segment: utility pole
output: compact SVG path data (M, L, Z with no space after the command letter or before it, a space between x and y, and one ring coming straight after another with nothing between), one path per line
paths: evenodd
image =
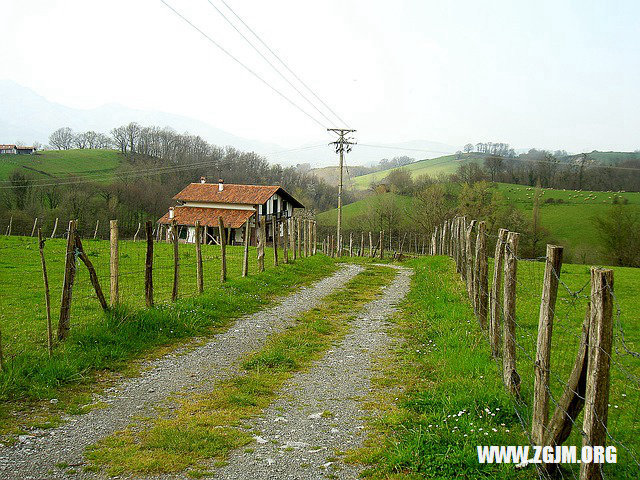
M343 175L344 155L345 149L347 153L351 151L351 145L357 143L347 136L350 134L356 132L356 130L350 129L329 128L328 131L335 133L339 136L338 140L329 144L331 145L335 145L335 149L339 156L339 174L338 197L337 235L336 247L338 256L341 254L342 246L341 226L342 222L342 202L343 180Z

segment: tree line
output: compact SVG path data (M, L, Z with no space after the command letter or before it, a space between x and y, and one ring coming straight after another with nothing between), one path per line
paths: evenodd
M253 152L244 152L234 148L212 145L197 135L179 134L171 129L152 126L144 128L133 122L111 130L108 146L117 146L123 162L116 172L88 178L76 175L44 179L25 169L17 169L11 172L0 193L0 222L5 224L13 217L12 231L17 234L30 234L36 216L45 231L51 231L56 218L61 220L78 219L79 229L83 235L92 234L97 220L105 233L109 219L118 219L122 235L132 235L140 223L150 219L154 220L163 215L174 202L171 198L189 183L197 181L203 176L216 181L220 178L229 183L281 185L304 205L308 213L328 209L334 206L338 188L330 186L311 174L300 172L295 168L270 163L263 157ZM77 144L69 138L79 135L66 128L56 130L52 136L66 139L60 145L61 149L74 148ZM94 142L87 142L83 148L98 148ZM350 202L353 198L347 193L344 198Z

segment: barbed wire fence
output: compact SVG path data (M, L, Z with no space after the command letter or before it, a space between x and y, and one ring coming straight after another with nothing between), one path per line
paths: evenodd
M153 306L171 305L175 300L195 297L201 294L199 287L200 275L205 292L221 285L222 262L225 262L225 278L231 279L244 276L244 252L247 251L246 271L249 276L260 271L257 253L261 248L265 270L295 261L293 249L289 248L284 256L285 237L289 247L301 241L301 247L295 258L311 256L318 252L313 219L304 219L298 231L295 221L287 221L286 237L282 225L284 219L277 219L278 255L276 260L272 240L262 239L257 246L244 245L244 241L226 245L224 251L212 235L200 235L201 268L198 267L198 248L195 243L186 241L184 233L177 225L178 269L175 264L173 235L167 233L167 228L153 222L148 226L142 222L127 235L111 240L111 225L105 224L86 225L80 236L75 220L63 223L59 218L47 224L47 231L36 223L33 235L24 229L16 231L14 222L0 225L0 256L19 258L2 268L2 280L5 285L20 285L24 288L5 291L0 299L0 355L3 369L11 369L11 360L34 349L46 348L47 331L42 269L39 253L38 229L41 233L51 299L50 315L54 321L54 329L62 309L66 308L72 317L71 328L83 326L100 320L104 315L99 303L98 289L107 302L107 310L117 305L139 309L149 305L147 301L148 247L152 244L151 272ZM68 277L72 277L72 294L68 294L69 305L64 307ZM28 314L29 321L15 322L15 318L6 323L5 317L14 316ZM117 275L113 277L112 250L117 247ZM174 277L177 269L177 294L174 299ZM82 255L92 267L92 272L83 265ZM261 237L259 228L255 234L251 233L247 239ZM70 233L81 243L68 241ZM115 299L112 293L114 280L117 284ZM246 235L246 224L241 228Z
M466 288L480 327L485 332L489 345L488 353L495 359L506 389L512 396L515 414L531 445L561 447L566 444L595 447L594 452L608 444L617 447L617 464L591 463L535 464L540 478L574 478L583 480L601 478L634 478L640 470L640 444L638 427L640 408L640 355L634 348L635 330L630 341L625 334L625 325L634 325L633 312L625 311L615 294L612 270L595 267L579 272L562 268L562 247L548 245L546 256L531 258L518 257L518 233L500 229L497 235L487 232L485 222L468 221L464 216L446 220L431 233L429 254L451 256ZM492 272L487 252L490 246L495 246Z

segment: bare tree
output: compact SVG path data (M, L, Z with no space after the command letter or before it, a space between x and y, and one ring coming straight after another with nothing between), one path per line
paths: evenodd
M73 143L74 139L74 134L71 128L67 127L63 127L58 129L51 134L49 138L49 142L51 145L59 150L66 150L70 149Z

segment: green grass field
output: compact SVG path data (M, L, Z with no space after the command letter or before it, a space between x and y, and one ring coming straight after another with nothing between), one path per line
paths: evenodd
M172 245L158 242L154 246L154 293L156 309L144 310L144 282L145 242L120 241L120 276L121 308L107 315L101 310L90 283L87 270L79 260L72 302L70 339L55 346L54 362L47 362L46 314L42 273L36 239L28 237L1 237L0 241L0 281L2 288L0 299L0 328L7 370L0 374L0 399L33 398L46 398L54 395L59 386L73 381L79 372L96 368L115 368L123 365L123 361L147 351L155 346L172 343L177 339L205 333L210 326L220 326L245 313L255 310L293 286L321 277L332 271L334 262L321 256L297 261L295 265L285 265L273 269L273 249L267 249L265 256L266 272L257 276L256 248L250 250L249 278L241 278L242 247L227 247L227 284L220 284L220 247L207 245L203 246L205 292L201 297L197 295L195 265L195 245L180 244L179 298L184 300L175 304L170 301L173 275ZM59 313L64 264L65 239L46 240L45 252L51 294L52 316L55 330ZM109 241L84 240L84 248L95 267L104 293L109 296ZM122 321L140 324L142 330L118 333ZM95 338L95 352L81 347L88 338ZM118 325L113 334L105 330L110 322ZM175 328L162 329L163 323L170 326L175 321Z
M405 340L394 358L382 365L382 374L379 380L380 398L374 407L383 411L383 416L372 421L375 433L366 448L354 457L369 466L368 476L372 478L537 478L535 467L519 470L510 465L480 465L477 460L476 445L528 445L522 425L528 430L530 425L535 356L535 347L544 263L519 261L517 296L517 369L522 378L522 394L526 404L517 406L506 393L501 380L501 364L491 359L487 338L476 320L452 260L445 257L427 257L410 262L416 271L411 291L397 320L397 332ZM611 437L607 443L618 447L618 464L605 466L606 478L637 479L637 464L632 455L640 460L640 360L625 352L619 326L623 328L627 349L640 352L640 323L637 318L640 301L640 269L615 268L616 309L620 307L620 317L615 326L615 338L612 359L608 427ZM553 397L550 408L561 393L576 355L589 289L589 271L586 265L563 265L561 277L573 294L560 286L553 332L550 387ZM582 414L566 444L581 447ZM575 478L567 466L563 478Z
M482 162L486 155L478 153L471 153L467 154L463 154L460 159L455 155L450 155L429 159L421 160L400 168L409 171L414 179L422 175L427 175L434 177L440 174L453 174L461 163L470 162ZM369 188L373 182L378 182L385 178L394 169L390 169L369 174L355 177L351 183L352 187L357 190L365 190Z
M359 217L375 210L376 206L380 203L392 202L396 204L398 209L404 212L409 211L413 203L413 198L388 192L387 193L368 196L363 199L342 207L344 228L349 229L357 229L359 224ZM337 222L337 209L333 209L321 213L317 215L317 219L320 225L328 227L334 227Z
M97 181L109 181L123 161L122 155L114 150L86 149L76 149L72 150L59 150L43 151L33 155L0 155L0 181L7 180L11 172L16 169L38 179L57 178L75 175L89 177L95 177Z

